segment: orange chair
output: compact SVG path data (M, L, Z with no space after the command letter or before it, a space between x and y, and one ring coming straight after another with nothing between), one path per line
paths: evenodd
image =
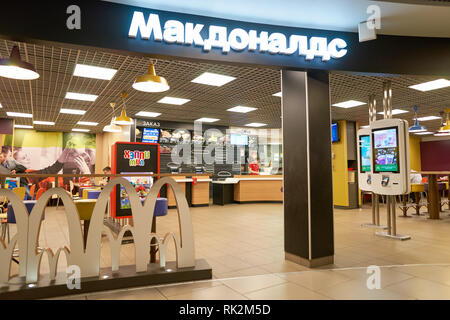
M34 196L36 188L36 186L34 183L30 188L30 192L31 200L34 200Z
M44 188L40 188L40 190L39 188L36 195L36 199L34 200L39 200L39 199L46 190Z

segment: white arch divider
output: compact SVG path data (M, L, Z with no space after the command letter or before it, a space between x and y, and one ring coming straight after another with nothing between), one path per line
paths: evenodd
M111 244L112 270L116 272L119 268L120 247L125 231L130 231L134 239L136 254L136 272L147 272L150 259L150 244L152 239L156 239L159 247L160 265L163 269L166 265L166 249L170 240L174 240L176 250L177 268L195 267L195 249L192 222L187 201L183 192L175 180L169 177L161 178L154 183L143 205L135 189L128 180L119 177L111 180L102 191L93 210L85 249L84 250L83 235L79 214L73 200L63 188L54 188L46 191L37 202L29 216L23 203L11 190L0 189L0 196L5 196L10 200L15 212L17 224L17 233L8 246L0 239L0 282L4 283L9 281L10 265L15 244L19 245L19 276L26 277L26 283L36 283L39 278L39 271L43 255L47 254L50 267L50 279L56 279L57 267L61 252L65 253L67 264L80 266L81 277L94 277L100 275L100 258L102 233L106 233ZM59 196L62 200L68 222L69 232L69 247L59 248L55 255L49 247L38 253L38 242L42 216L49 200L54 195ZM162 242L157 235L151 232L156 201L161 188L167 184L172 188L177 204L180 237L172 232L167 233ZM103 224L103 219L109 197L114 188L121 185L125 188L130 200L134 226L126 225L119 232L118 237L114 236L111 229Z
M0 248L0 282L6 282L9 280L10 266L15 245L18 244L19 254L19 277L25 277L27 268L28 236L29 215L24 203L15 193L10 190L1 188L0 191L0 198L6 197L10 202L12 207L13 207L16 220L17 233L11 242L7 245L0 239L1 243ZM6 269L8 270L6 277Z

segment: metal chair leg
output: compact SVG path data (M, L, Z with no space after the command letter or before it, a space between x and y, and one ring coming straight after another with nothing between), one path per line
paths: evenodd
M8 237L8 243L10 243L10 232L9 223L7 223L6 226Z

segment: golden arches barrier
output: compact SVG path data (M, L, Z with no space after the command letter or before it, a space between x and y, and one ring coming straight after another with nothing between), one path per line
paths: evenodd
M57 266L61 251L65 253L67 264L80 266L81 278L92 277L98 277L100 273L100 258L102 233L106 234L111 244L112 270L117 271L119 267L120 245L125 232L130 230L134 239L136 254L136 272L147 272L150 259L150 244L152 239L156 238L160 254L160 268L166 268L166 251L167 245L172 238L175 243L177 268L184 268L195 267L195 259L194 240L192 222L187 201L181 189L173 178L164 177L156 181L151 188L146 200L142 204L135 189L128 180L120 177L111 180L102 191L93 210L85 250L83 242L83 234L79 214L73 200L63 188L54 188L48 190L39 198L29 216L23 203L11 190L0 189L0 196L6 196L10 201L16 215L17 227L17 233L7 246L1 239L0 248L0 283L5 283L9 281L10 265L15 244L19 246L19 276L26 277L26 283L36 283L39 278L39 271L43 255L47 254L50 267L50 278L55 279L57 272ZM54 195L60 197L66 212L69 230L69 247L59 248L55 254L48 248L38 252L38 242L42 216L49 200ZM166 234L162 242L157 235L151 233L155 205L160 189L167 184L173 189L177 205L180 237L172 233ZM126 225L119 232L118 236L114 237L112 230L103 223L104 214L111 193L117 185L123 185L129 197L134 222L134 226Z

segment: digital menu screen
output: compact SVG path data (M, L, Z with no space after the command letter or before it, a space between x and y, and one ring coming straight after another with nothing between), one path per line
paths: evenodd
M159 129L145 128L143 129L142 138L142 142L147 143L158 143L159 137Z
M388 128L378 129L372 130L373 142L373 158L374 172L378 173L381 172L388 172L399 173L399 156L398 133L398 127Z
M332 123L331 129L332 139L333 144L334 142L338 142L339 140L339 134L338 129L339 131L338 124L336 123Z
M371 150L370 145L370 135L362 135L361 134L359 143L360 145L360 171L361 173L370 172L371 170L371 161L370 154Z
M248 135L242 134L238 134L232 133L230 136L230 141L231 145L244 145L244 146L248 145Z

